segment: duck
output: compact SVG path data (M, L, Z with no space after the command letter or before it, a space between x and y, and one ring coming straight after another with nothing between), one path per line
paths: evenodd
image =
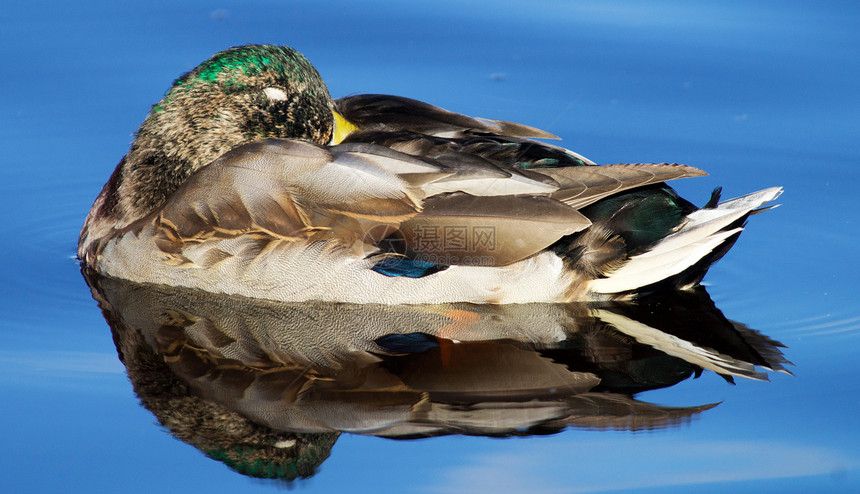
M210 292L289 302L317 301L368 304L428 304L462 302L479 304L550 303L630 299L664 289L687 289L699 284L710 266L734 244L750 216L770 208L783 189L774 187L722 202L718 188L701 209L681 197L665 182L707 174L698 168L674 163L630 163L599 165L572 151L546 142L556 135L515 122L471 117L405 97L366 93L333 99L317 69L293 47L263 44L238 46L220 52L178 78L142 122L131 145L96 198L80 232L77 254L82 266L98 274L139 283L186 287Z

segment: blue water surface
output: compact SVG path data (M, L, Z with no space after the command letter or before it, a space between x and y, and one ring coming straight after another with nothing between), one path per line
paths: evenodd
M132 133L175 78L225 47L248 43L289 44L304 53L318 68L334 97L367 92L405 95L470 115L517 121L561 135L562 144L598 162L679 162L703 168L712 175L673 184L686 198L702 205L717 185L728 198L775 185L786 187L779 208L753 218L735 248L705 277L712 297L726 315L785 343L795 376L772 374L770 383L739 379L734 387L713 373L641 396L649 402L677 406L723 402L684 426L647 432L568 430L552 436L500 439L455 436L406 442L343 434L315 477L295 484L301 492L690 492L809 492L855 492L860 489L860 382L855 356L860 345L860 233L857 185L860 180L860 55L860 6L854 2L826 1L657 1L331 2L91 2L84 4L39 1L7 3L0 18L0 91L4 117L0 119L0 235L6 260L0 267L0 388L4 454L0 460L0 483L6 492L270 492L279 486L245 478L172 437L138 404L105 322L82 278L74 256L78 232L91 203L130 143Z

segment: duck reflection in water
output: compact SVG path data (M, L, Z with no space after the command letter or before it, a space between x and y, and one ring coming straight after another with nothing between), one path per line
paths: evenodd
M633 302L495 305L464 304L383 306L330 303L286 303L212 294L183 288L139 284L99 276L85 269L84 274L113 332L116 348L141 401L175 437L248 476L291 480L312 475L329 454L340 432L403 439L453 434L503 436L555 433L569 427L618 430L660 429L682 423L717 405L713 403L684 407L666 407L637 400L635 393L671 386L706 369L731 378L767 379L766 370L786 372L780 343L723 316L703 288L652 295Z

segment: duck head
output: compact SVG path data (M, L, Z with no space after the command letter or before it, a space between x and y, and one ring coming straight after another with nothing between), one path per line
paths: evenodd
M327 88L318 72L304 56L290 47L269 45L249 45L229 49L216 54L176 80L162 99L154 105L138 131L128 153L121 161L97 198L83 229L81 242L88 233L107 228L121 228L143 217L161 205L192 173L238 145L267 138L296 138L324 144L331 140L334 126L333 103Z

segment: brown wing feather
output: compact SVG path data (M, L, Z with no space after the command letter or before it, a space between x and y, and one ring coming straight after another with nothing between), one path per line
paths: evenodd
M563 236L586 228L592 223L575 209L548 197L530 196L492 196L480 197L458 192L430 196L425 202L423 211L400 225L400 231L409 250L428 261L447 264L507 265L539 252Z
M270 140L254 143L235 149L194 174L152 218L159 232L157 243L165 252L179 253L183 245L200 243L212 237L221 238L258 234L284 240L318 238L321 231L336 231L349 241L362 237L361 231L346 235L343 225L356 225L357 229L370 228L377 224L393 225L420 212L420 191L412 187L451 174L440 167L407 157L398 162L399 153L387 149L374 156L372 147L359 149L327 149L307 142L288 140Z
M682 178L708 175L703 171L689 165L665 164L620 164L596 166L565 167L555 168L536 168L531 171L549 176L559 183L559 189L550 196L574 208L579 209L610 195L636 187Z
M266 149L257 142L234 150L192 175L162 208L158 216L160 222L171 227L179 238L186 241L214 235L228 237L256 231L268 233L273 236L291 238L310 227L307 214L302 211L290 195L277 185L277 168L266 166L266 161L284 160L296 157L285 154L264 156ZM301 159L306 166L316 160L325 160L324 156L305 156Z

